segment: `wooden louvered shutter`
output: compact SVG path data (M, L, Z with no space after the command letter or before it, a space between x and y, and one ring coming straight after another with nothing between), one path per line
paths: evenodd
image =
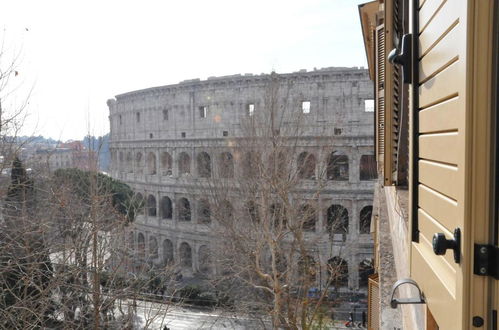
M374 274L369 276L368 283L368 329L379 329L380 321L379 317L380 313L380 302L379 285L379 281L378 274Z
M375 51L376 73L375 83L376 113L376 159L378 163L378 168L382 168L384 160L385 146L385 98L384 94L385 74L385 44L384 25L379 25L375 31Z

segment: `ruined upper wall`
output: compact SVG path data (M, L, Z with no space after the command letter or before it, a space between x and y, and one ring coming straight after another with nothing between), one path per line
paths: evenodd
M299 123L302 135L309 136L345 135L350 136L372 136L373 113L365 111L365 100L373 98L372 84L369 78L367 70L362 68L326 68L309 72L303 71L288 74L236 75L221 77L212 77L202 81L198 79L187 80L177 84L150 88L117 95L115 99L107 100L110 111L111 137L112 142L123 141L169 139L194 139L221 138L225 136L243 136L242 127L249 117L248 111L251 104L254 108L253 118L260 118L259 124L266 123L266 117L272 107L277 114L283 135L286 129ZM310 102L310 113L303 113L302 105L304 101ZM201 107L206 107L205 116Z

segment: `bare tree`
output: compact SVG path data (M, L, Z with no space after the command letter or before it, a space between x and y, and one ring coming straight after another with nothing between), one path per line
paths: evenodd
M345 236L348 230L348 219L346 225L341 209L323 210L319 200L328 180L327 173L332 171L330 167L339 166L342 158L331 158L333 141L327 137L317 137L321 134L308 122L306 104L297 104L290 96L293 82L272 72L265 87L265 97L260 107L249 105L246 119L241 126L241 135L229 141L227 147L220 155L218 176L212 180L204 180L199 189L208 197L211 205L209 213L215 221L212 226L220 239L215 242L210 258L219 268L214 280L216 286L230 293L235 305L245 312L252 310L268 315L273 328L299 329L309 329L320 323L329 287L345 285L346 264L340 256L326 258L319 255L318 244L332 241L335 235ZM318 220L320 212L325 214L326 222L321 228ZM211 177L206 167L198 172ZM198 161L198 167L205 165L207 160Z

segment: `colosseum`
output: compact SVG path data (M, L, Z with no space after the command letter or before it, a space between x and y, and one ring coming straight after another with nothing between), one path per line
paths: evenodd
M238 157L231 148L234 142L244 138L244 127L249 118L257 117L269 104L268 82L273 75L278 77L278 89L275 93L282 113L279 130L273 133L294 139L300 155L288 163L291 167L298 168L305 154L311 169L301 173L300 194L306 199L316 192L319 182L323 183L317 198L320 211L311 232L317 257L325 262L339 256L348 266L348 276L343 285L346 291L361 291L367 284L366 276L362 276L363 267L372 261L372 241L370 227L375 176L373 149L373 89L366 68L328 68L284 74L236 75L187 80L177 84L150 88L121 94L108 101L110 124L111 176L128 183L145 203L145 210L136 218L130 238L141 254L156 264L172 262L181 265L183 276L193 276L208 269L216 273L216 268L209 265L206 257L218 236L212 228L217 221L206 222L206 198L200 186L205 180L230 179L245 175L244 170L237 163ZM329 216L334 212L339 213L346 228L339 232L331 232ZM293 128L297 121L291 118L299 118L300 134ZM321 270L317 275L317 282L321 281Z

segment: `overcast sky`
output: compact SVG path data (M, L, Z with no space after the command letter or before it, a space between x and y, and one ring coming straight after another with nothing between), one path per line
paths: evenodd
M363 45L357 5L367 0L253 0L249 1L227 0L99 1L43 1L3 0L0 6L0 24L7 53L22 53L14 83L22 85L17 96L18 103L29 88L33 89L27 109L29 116L23 133L41 135L58 139L80 139L90 131L94 135L106 134L109 130L107 100L118 94L134 90L175 83L188 79L243 73L293 72L299 70L335 66L367 66ZM5 55L0 60L5 63Z

